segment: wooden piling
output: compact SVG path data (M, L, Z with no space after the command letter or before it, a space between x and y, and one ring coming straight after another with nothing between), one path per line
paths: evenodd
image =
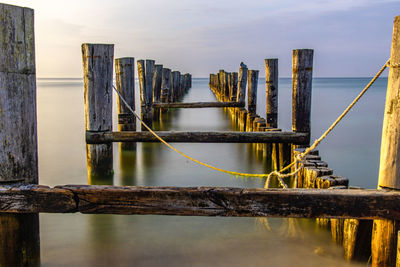
M116 86L116 88L121 95L126 101L129 106L134 110L135 110L135 68L135 59L132 57L128 58L120 58L115 60ZM118 126L119 131L136 131L136 118L119 97L117 97ZM124 150L136 150L136 143L121 143L120 148Z
M400 189L400 108L398 104L398 97L400 89L400 68L396 64L400 63L400 16L396 16L394 20L390 62L391 66L389 72L386 98L386 102L382 134L378 188L391 189ZM375 220L373 225L372 246L372 266L394 266L396 261L396 243L397 233L400 228L398 221L386 220Z
M157 64L156 64L154 68L153 88L153 102L158 102L160 101L161 93L162 75L163 65Z
M239 68L238 80L238 84L237 99L238 102L245 102L246 93L247 75L248 70L246 66L246 65L242 64L244 65Z
M0 55L0 183L17 183L38 184L37 119L36 102L36 78L34 32L34 13L32 9L4 4L0 4L0 13L1 17L0 26L1 38ZM0 266L40 266L39 223L39 214L0 214Z
M85 113L85 127L86 131L99 132L103 132L112 131L112 100L113 62L114 46L107 44L82 44L83 69L84 87ZM112 178L113 159L112 146L109 144L102 144L100 145L86 145L88 175L89 183L96 183L96 179L108 179Z
M155 60L138 60L137 62L138 66L138 70L140 90L141 94L140 100L141 104L141 116L143 121L150 127L152 127L152 121L153 117L152 113L153 93L153 81ZM143 125L141 130L147 130Z
M161 93L161 99L160 99L162 103L165 103L169 102L170 93L171 95L172 83L171 70L167 68L163 68L162 71Z
M173 71L172 74L172 91L171 95L170 102L174 102L179 98L179 94L180 76L180 72L178 71Z
M311 115L311 104L312 82L313 54L313 49L299 49L297 50L293 50L292 59L292 130L298 132L305 132L310 133L311 129L310 123Z
M238 83L238 74L237 72L233 72L231 75L231 89L230 94L231 98L230 101L236 101L237 99Z
M278 59L265 59L265 69L266 91L266 117L267 127L277 128L278 126L278 68Z
M248 108L248 112L254 114L256 113L257 95L258 78L259 72L258 70L248 70L248 104L247 102Z

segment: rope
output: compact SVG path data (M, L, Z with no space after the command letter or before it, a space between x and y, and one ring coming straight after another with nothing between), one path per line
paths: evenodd
M256 174L244 173L226 170L222 169L200 161L193 158L180 151L168 143L155 133L150 127L146 125L126 101L119 92L113 84L113 87L119 97L132 114L136 117L147 130L151 133L161 142L174 151L187 158L188 159L201 165L214 170L232 175L240 176L253 177L261 177L259 178L267 177L266 187L269 187L270 180L272 176L276 176L283 188L288 188L286 184L284 183L283 178L289 177L298 173L304 166L304 161L305 157L323 141L327 136L347 114L351 109L359 100L372 85L387 67L399 67L400 64L391 64L389 59L359 94L342 113L320 137L308 148L304 152L297 155L294 161L285 167L278 171L273 171L268 174ZM291 168L292 166L296 166L295 167L294 171L286 174L281 173ZM296 181L297 183L297 176Z

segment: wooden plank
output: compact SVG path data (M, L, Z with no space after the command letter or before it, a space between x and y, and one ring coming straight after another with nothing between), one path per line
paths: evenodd
M308 141L308 133L281 132L234 132L236 131L228 132L190 132L160 131L156 134L168 142L204 143L284 143L303 144ZM89 144L97 144L115 142L160 142L149 132L131 132L127 131L123 132L88 132L86 134L86 142Z
M332 218L347 218L370 219L383 218L400 219L400 192L376 190L360 190L300 189L278 189L211 187L144 187L126 186L122 187L112 186L69 185L52 188L34 185L15 187L0 187L0 212L26 213L39 212L48 212L57 213L76 212L96 214L155 214L174 215L252 217L263 216L273 217Z
M153 103L153 108L211 108L230 107L244 107L244 103L234 102L194 102L190 103Z
M1 37L0 56L0 181L22 179L29 183L38 183L38 178L37 122L36 115L36 81L35 58L34 29L33 21L34 19L34 13L32 9L2 4L0 4L0 13L1 17L0 26Z

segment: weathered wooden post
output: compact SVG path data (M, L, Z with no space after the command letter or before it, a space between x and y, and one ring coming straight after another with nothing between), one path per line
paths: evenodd
M313 49L300 49L296 50L293 50L292 57L292 130L296 132L301 132L310 133L311 129L310 123L311 119L311 107L312 85L313 52Z
M34 32L34 13L32 9L4 4L0 4L0 13L1 17L0 28L1 35L0 56L0 182L11 184L18 182L30 184L38 184L37 118L36 105L36 78ZM39 214L0 214L0 266L40 266L39 228Z
M156 64L154 69L153 88L153 102L160 102L161 96L161 91L162 75L163 65L157 64ZM153 119L156 120L160 119L160 110L161 109L157 108L153 110Z
M386 99L385 111L383 124L379 173L378 188L385 189L391 189L400 190L400 107L398 104L398 96L400 92L400 69L398 64L400 63L400 15L394 18L394 24L391 51L390 64L391 66L389 72ZM371 249L373 266L394 266L396 257L396 239L399 228L399 222L390 220L383 219L374 221L372 239L372 245Z
M252 114L256 114L257 95L257 91L258 79L259 71L257 70L248 70L248 112Z
M180 72L178 71L173 71L172 74L172 92L170 100L170 102L175 102L178 98L179 92L180 76Z
M237 102L243 103L245 102L246 94L247 76L247 74L248 70L246 65L242 64L241 65L239 69L238 80Z
M163 103L167 103L169 99L169 95L171 94L172 84L171 70L167 68L163 68L162 71L161 93L161 102Z
M238 74L237 72L233 72L231 78L231 91L230 93L231 97L230 101L236 101L237 99L238 83Z
M161 91L162 75L163 65L157 64L156 63L154 70L153 89L153 102L159 102L160 100L161 95Z
M127 102L130 107L135 111L135 80L134 76L135 70L134 66L135 64L135 59L132 57L125 58L120 58L115 60L116 86L116 88L118 91ZM136 118L119 97L117 97L117 103L118 121L119 131L136 131ZM124 142L120 144L120 149L131 150L136 148L136 143L130 143Z
M278 69L278 59L265 59L265 69L266 91L266 117L267 127L276 128L278 127Z
M141 94L140 98L141 106L141 115L143 122L147 124L150 127L152 127L152 121L153 117L152 113L153 93L153 81L155 60L138 60L137 62L138 66L138 70L140 90ZM142 124L142 130L145 131L146 129Z
M112 88L113 62L114 46L107 44L82 44L83 71L84 85L85 117L85 127L86 131L103 132L112 131ZM96 180L103 180L99 182L104 184L104 179L108 181L113 175L113 161L112 144L97 144L95 145L86 145L87 157L88 178L90 184L98 183Z

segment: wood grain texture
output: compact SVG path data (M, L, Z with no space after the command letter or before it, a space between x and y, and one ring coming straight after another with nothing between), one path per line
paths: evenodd
M244 103L246 98L246 94L247 76L248 71L247 67L243 67L245 66L239 68L238 81L237 102L242 102Z
M266 91L266 122L268 127L278 128L278 77L279 79L278 70L278 59L265 59L265 69Z
M21 179L28 183L38 183L38 178L37 130L36 93L35 46L34 41L34 13L32 9L19 7L10 5L0 4L0 13L1 17L0 26L0 134L0 181L13 180Z
M163 68L162 70L162 74L161 93L161 99L160 99L162 103L166 103L170 101L169 100L172 88L172 81L171 70L168 68Z
M157 102L160 101L161 93L162 75L163 65L157 64L156 64L154 68L153 88L153 102Z
M82 44L83 71L84 85L85 113L85 129L92 131L112 131L112 95L113 67L114 45L110 44Z
M308 133L278 132L275 131L263 132L190 132L160 131L156 134L168 142L207 143L284 143L303 144L308 141ZM86 132L86 142L89 144L98 144L114 142L160 142L151 133L147 132Z
M233 102L202 102L182 103L177 102L175 103L153 103L153 108L211 108L230 107L243 107L245 103Z
M247 108L249 113L254 114L256 113L257 97L258 79L259 71L257 70L248 70L248 75L247 73L248 79L248 99L247 103L248 107Z
M253 189L218 187L141 187L127 186L123 187L111 186L69 185L52 188L34 185L28 186L0 187L0 212L28 213L35 212L52 212L56 213L77 212L96 214L153 214L176 215L253 217L258 216L281 217L295 217L312 218L316 217L333 218L347 218L370 219L381 218L400 219L400 192L373 190L287 189Z
M132 56L131 58L120 58L115 60L116 86L116 88L132 109L135 110L135 70L134 66L135 64L135 60ZM136 131L136 118L126 106L123 102L118 96L117 98L117 109L118 115L122 114L125 120L119 122L119 131Z
M311 132L311 119L312 79L313 57L313 49L299 49L297 50L293 50L292 57L292 130L298 132Z
M172 91L171 96L169 100L169 102L174 102L178 99L179 95L180 77L180 72L178 71L173 71L172 74Z

